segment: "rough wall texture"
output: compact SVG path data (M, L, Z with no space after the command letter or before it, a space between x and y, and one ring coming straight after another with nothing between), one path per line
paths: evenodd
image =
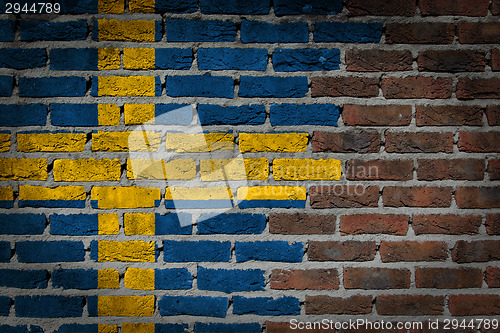
M59 14L0 14L0 181L0 319L2 332L289 332L291 319L316 322L326 319L336 322L360 319L389 322L467 319L463 332L493 332L500 314L500 157L500 48L499 0L475 0L323 0L199 0L88 0L62 2ZM390 332L428 332L426 323L422 329L395 329ZM307 332L332 332L332 328Z

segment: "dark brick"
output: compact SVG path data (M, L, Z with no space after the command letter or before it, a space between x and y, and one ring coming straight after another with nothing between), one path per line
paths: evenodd
M330 71L339 69L340 59L340 51L337 49L280 49L275 50L272 56L273 69L278 72L310 71Z
M382 33L383 25L380 23L339 22L338 22L316 22L314 26L314 42L329 42L352 43L379 43Z
M316 215L300 213L291 213L293 214L282 213L278 214L273 214L269 216L269 232L273 234L296 234L300 235L307 234L335 234L336 215Z
M483 107L475 106L465 106L435 105L416 105L416 113L415 117L417 126L482 126Z
M395 23L390 23L386 25L385 38L386 36L386 43L391 44L451 44L454 38L454 24L450 23L438 23L426 22L424 23L411 23L407 24Z
M381 295L376 297L376 307L378 315L397 315L406 316L439 315L443 314L444 302L444 296L418 295Z
M236 27L235 23L229 21L213 20L201 20L201 21L185 19L166 19L166 33L167 41L172 42L231 42L235 40L236 34Z
M387 0L382 2L375 0L351 0L347 2L346 6L351 16L363 16L367 15L382 16L413 16L416 10L416 0Z
M201 12L205 14L232 14L249 15L268 14L270 10L270 0L242 1L211 0L201 0L200 4Z
M298 22L274 24L265 22L243 20L241 26L241 41L244 43L305 43L309 41L308 24L305 22Z
M480 159L417 159L418 164L417 175L418 180L443 180L447 179L458 180L482 180L484 177L484 160Z
M460 151L480 153L478 152L500 152L500 140L498 140L500 132L470 132L460 131L457 146Z
M347 298L326 296L327 295L320 295L316 296L306 296L305 305L305 311L307 315L314 314L368 314L372 312L372 297L370 296L355 295Z
M339 279L337 269L318 269L296 270L274 269L270 277L270 285L272 289L289 290L287 289L304 290L310 289L313 290L322 290L339 289Z
M366 50L351 49L346 51L346 63L348 71L371 72L384 71L403 71L412 70L412 66L413 58L411 52L407 50L405 51L389 51L372 49Z
M487 214L486 216L486 220L485 224L486 230L489 235L500 235L500 214Z
M500 260L500 241L492 240L488 240L472 241L468 242L463 240L456 241L456 243L452 251L452 260L458 263L483 262L491 261Z
M357 105L349 104L344 106L342 117L345 125L352 126L401 126L410 125L412 114L411 105Z
M485 269L484 279L489 288L500 288L500 267L487 267L486 271Z
M500 105L490 105L486 107L486 111L485 112L487 117L488 123L491 126L499 126L500 124Z
M451 205L452 191L452 187L442 187L420 186L409 187L399 186L386 186L383 190L383 202L385 207L448 207Z
M354 234L386 234L403 236L407 234L409 221L409 216L405 215L374 214L373 214L359 214L355 215L341 215L340 226L341 235Z
M500 186L484 187L474 187L458 186L456 190L455 197L458 208L500 208Z
M388 78L382 79L381 88L384 96L389 99L394 98L417 98L440 99L451 97L452 89L452 83L451 79L447 78L415 77L407 77L405 78Z
M425 153L438 152L453 153L453 133L449 132L442 133L434 132L426 132L428 133L421 132L417 133L391 132L386 132L386 140L385 147L387 152L392 153Z
M37 21L33 20L21 20L20 25L20 41L60 41L83 40L87 39L87 22L83 20L76 21L60 22Z
M459 22L457 32L458 38L460 43L465 44L480 44L484 43L491 44L496 44L500 43L500 23L496 22Z
M379 152L381 143L380 134L376 132L354 130L349 132L328 132L314 131L312 139L312 144L313 152L331 152L346 153L353 152L362 153Z
M432 241L421 241L423 242L408 241L392 242L382 241L379 252L380 251L382 262L405 262L428 261L444 261L448 256L448 248L446 242Z
M411 160L348 160L346 164L345 174L347 179L352 180L409 180L413 178L413 161Z
M485 53L480 51L466 50L429 50L420 52L417 61L419 71L448 72L484 72L486 63L485 57Z
M473 295L450 295L448 305L451 315L456 316L499 315L500 313L500 295L485 295L475 294Z
M492 78L488 79L478 78L473 78L461 77L458 82L456 90L456 95L458 99L475 99L500 98L500 78Z
M374 259L376 248L376 243L373 241L366 242L358 241L345 241L341 242L335 241L327 241L323 242L319 241L310 241L307 253L310 261L370 261Z
M412 226L416 235L427 234L443 234L458 235L467 234L472 235L477 234L482 221L481 215L471 215L465 216L453 214L431 214L429 215L414 215L412 219Z
M273 3L274 7L274 11L277 16L286 15L315 14L313 15L323 14L321 15L330 14L339 14L342 10L342 1L340 0L318 1L320 0L274 0Z
M355 208L362 207L378 207L379 188L376 186L371 186L365 187L361 185L335 185L333 186L312 186L310 189L310 203L312 208L346 208L351 207Z
M481 288L482 284L482 270L479 268L461 268L457 269L451 268L425 268L417 267L415 273L416 284L417 288L426 288L449 289L474 288Z
M493 49L491 52L491 60L490 65L493 71L500 71L500 49Z
M4 48L0 50L0 67L4 68L23 69L35 68L44 67L47 61L47 53L45 49L31 48L26 49L18 48Z
M372 268L359 267L349 267L344 269L344 285L346 289L406 289L410 287L410 271L407 269Z
M486 16L488 12L489 0L478 0L474 1L464 0L420 0L419 6L423 16L457 15L468 16Z
M354 97L376 97L379 93L379 78L353 77L312 77L312 97L332 96L333 97L349 96Z

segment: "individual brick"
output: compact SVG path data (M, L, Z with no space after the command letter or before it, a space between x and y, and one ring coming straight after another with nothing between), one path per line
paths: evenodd
M306 43L309 39L308 24L305 22L295 22L274 24L265 22L253 21L244 19L241 24L241 41L244 43Z
M140 268L128 267L126 270L124 277L124 282L125 288L137 290L154 290L155 286L155 269L144 269Z
M84 186L61 186L52 188L40 186L20 185L19 188L19 207L36 207L59 208L84 208L85 206L86 194Z
M47 106L43 104L4 104L0 106L0 123L4 126L14 127L23 126L46 126L47 110Z
M204 333L213 332L250 332L257 333L261 331L261 327L259 323L256 322L252 323L232 323L228 324L222 323L210 323L196 322L194 328L194 332L206 332Z
M449 207L451 203L452 193L452 187L420 186L408 187L400 186L385 186L382 195L384 206L389 207Z
M228 187L167 187L165 194L165 207L168 209L204 209L227 208L233 208L233 197L232 190Z
M336 0L325 2L308 1L294 0L277 0L273 2L274 12L277 16L288 15L313 14L339 14L342 10L342 3L340 0Z
M166 83L166 95L174 97L187 97L191 96L200 97L209 97L230 98L234 98L234 81L231 77L223 76L213 76L209 73L202 75L178 76L167 76Z
M484 187L477 187L457 186L455 194L455 198L458 208L479 208L483 209L492 208L496 208L500 207L500 189L498 186Z
M18 261L24 263L42 263L65 262L79 262L84 261L85 257L84 244L80 241L21 241L16 243L16 253L18 257Z
M290 315L296 315L300 314L300 303L298 298L283 296L279 298L265 297L248 298L241 296L233 296L233 314L242 315L249 314L254 315L267 316L271 315L275 316Z
M270 106L270 121L272 126L285 126L306 125L337 126L337 122L340 113L340 109L337 105L331 104L314 104L310 105L304 104L275 104Z
M155 49L151 48L123 48L123 63L124 69L135 70L150 70L155 69Z
M386 132L386 139L385 148L388 153L434 153L439 152L452 153L453 149L453 133L449 132L445 132L441 133L437 132L426 132L428 133L420 132L415 133L393 132Z
M309 241L309 245L307 254L310 261L354 261L359 262L366 261L370 261L374 259L376 251L376 245L374 241L362 242L364 241L351 241Z
M58 49L54 49L50 50L50 70L76 70L89 71L101 69L98 65L98 55L101 49L91 48L62 48Z
M87 139L85 133L81 132L72 132L74 133L66 132L17 132L17 151L22 152L79 152L84 151L85 145Z
M457 98L466 100L469 99L479 99L496 98L500 98L500 78L492 78L488 79L478 78L474 78L460 77L457 84L456 93Z
M265 158L251 158L249 159L235 158L233 159L209 159L211 160L204 159L200 160L200 172L202 181L236 180L252 180L257 179L264 180L268 179L269 173L269 161Z
M340 229L341 235L354 234L386 234L403 236L407 234L409 221L409 216L405 215L372 214L357 214L355 215L342 215L340 218Z
M13 250L11 254L11 247L10 242L4 241L0 241L0 262L5 263L11 262L10 261L11 256L12 258Z
M14 78L11 76L0 76L0 97L8 97L12 96L12 94L14 83Z
M405 262L428 261L444 261L448 256L448 248L446 243L437 241L424 241L420 242L410 241L404 241L394 242L382 241L379 252L380 251L382 262Z
M106 70L119 69L121 66L121 62L120 49L116 48L98 48L98 58L97 65L99 70Z
M232 133L216 132L209 132L194 134L175 132L167 132L166 139L166 150L181 153L189 152L188 153L210 152L215 151L230 151L234 150L234 138Z
M498 140L498 132L472 132L460 131L457 145L459 150L465 152L473 153L496 152L500 152L500 146Z
M486 114L488 122L488 125L492 126L496 126L500 125L500 105L490 105L486 107L485 115Z
M44 214L14 214L1 214L0 217L2 221L2 224L0 224L0 234L25 235L39 235L43 234L45 227L46 219Z
M4 48L0 50L0 68L11 68L20 70L23 69L27 69L44 67L47 62L47 53L45 49L33 48L26 49L18 48Z
M357 97L375 97L379 95L379 78L360 77L348 76L344 76L340 77L314 77L311 79L312 83L311 89L312 97L321 97L325 96L338 97L344 96Z
M92 214L88 215L84 214L76 214L60 215L54 214L50 215L50 233L56 235L96 235L117 234L119 230L119 222L117 213L105 213L103 214Z
M127 159L127 179L168 179L172 180L176 179L181 180L187 180L194 179L196 174L196 165L193 159L175 159L167 162L162 160L142 159Z
M225 106L205 104L198 104L197 111L198 118L201 125L259 125L265 123L266 117L265 106L256 104L239 106Z
M116 131L112 132L97 131L92 133L92 151L124 152L130 151L145 152L154 152L158 150L161 142L161 133L154 131L128 131L120 132Z
M481 288L482 284L482 270L479 268L462 268L458 269L452 268L430 268L416 267L415 274L416 284L417 288L426 288L449 289L476 288Z
M22 20L20 26L20 41L61 41L84 40L87 38L87 28L88 30L87 22L83 20L62 22L37 21L33 20Z
M87 83L85 77L69 76L65 77L19 77L19 97L81 97L85 95L87 90Z
M155 308L155 295L139 296L126 296L104 295L102 296L87 296L87 303L88 311L90 317L97 317L95 316L103 317L107 316L128 317L149 317L153 316Z
M152 97L161 95L161 83L159 77L155 76L100 76L98 77L93 77L92 82L92 89L91 94L96 97L101 96L129 96Z
M164 262L228 262L231 257L231 242L201 241L178 241L164 240Z
M406 289L410 287L410 271L407 269L374 268L357 267L348 267L344 269L344 285L346 289L369 289L367 290L376 289Z
M445 0L436 1L428 0L423 0L419 5L421 11L423 16L455 15L470 16L486 16L488 12L489 2L488 0L481 0L474 3L464 0L457 1Z
M246 291L255 291L264 290L265 283L264 270L256 269L248 269L244 270L238 269L232 269L228 270L222 269L209 269L202 267L198 267L197 280L197 285L198 289L203 290L221 291L227 293Z
M269 208L305 208L306 194L306 188L298 186L253 186L251 187L239 187L237 191L238 205L241 209L260 207Z
M399 0L391 0L382 2L372 1L355 0L353 1L349 1L346 5L350 16L363 16L367 15L382 16L413 16L416 10L416 1L414 0L409 1Z
M121 165L119 159L78 159L76 160L62 159L60 160L55 160L53 166L53 175L55 181L119 181L121 174Z
M202 0L200 4L201 12L205 14L232 14L249 15L268 14L270 9L270 0L261 0L250 2L235 3L231 2L227 2L223 0Z
M155 243L154 241L149 242L143 241L112 241L100 240L100 241L91 241L91 259L100 262L110 262L114 261L121 262L156 262Z
M500 233L500 214L487 214L485 224L486 230L489 235L499 235Z
M314 26L314 42L328 42L351 43L376 43L380 41L383 25L380 23L369 23L347 22L316 22Z
M239 148L241 152L304 152L306 149L308 138L308 133L301 132L295 133L291 132L277 133L250 133L240 132L239 137Z
M128 21L112 19L111 20L105 19L99 19L94 21L92 37L94 41L119 41L142 42L155 42L161 40L162 34L161 21L139 20L134 20Z
M342 114L344 124L351 126L398 126L409 125L411 120L412 114L411 105L375 105L371 106L367 105L356 105L348 104L350 105L345 105Z
M481 217L477 215L468 215L464 216L453 214L431 214L429 215L414 215L412 219L412 226L416 235L427 234L441 234L462 235L467 234L472 235L477 234L482 221Z
M179 234L188 235L192 234L191 214L185 213L170 213L163 215L151 213L124 213L124 231L126 235L166 235Z
M445 78L417 77L407 77L405 78L384 78L381 82L381 88L384 96L389 99L396 98L417 98L440 99L451 97L452 89L452 84L451 79Z
M378 313L381 315L400 315L407 316L441 315L443 314L444 300L444 296L420 295L381 295L376 297L375 305Z
M277 213L269 215L269 232L273 234L294 234L298 235L309 234L334 234L335 232L336 216L332 215L316 215L300 213L286 214L288 213Z
M155 48L155 67L158 69L169 69L186 70L191 68L193 57L191 48L169 48L167 49Z
M0 152L6 152L10 150L11 140L11 136L10 131L0 131Z
M372 312L372 297L370 296L356 295L345 298L339 297L334 297L325 295L311 296L306 295L305 304L305 313L309 315L322 314L342 314L353 315L368 314Z
M365 72L392 71L405 71L412 70L412 65L413 59L410 51L390 51L371 49L366 50L354 49L350 49L346 51L346 63L348 71Z
M341 161L334 159L273 159L273 176L275 180L340 180L341 170Z
M452 316L470 316L485 315L489 316L496 315L500 314L500 309L499 305L500 300L500 296L492 294L488 295L483 294L483 295L463 295L450 295L448 305L450 312Z
M8 316L10 312L11 304L11 298L6 296L0 296L0 316Z
M362 153L379 152L381 143L380 134L373 131L365 131L353 130L355 131L343 132L325 132L317 131L313 132L312 143L313 152L333 152L346 153L353 152Z
M456 106L440 105L442 106L434 105L416 105L416 113L415 117L417 126L482 126L482 122L483 108L476 106Z
M484 160L480 159L418 159L417 179L422 180L442 180L446 179L461 180L482 180L484 177Z
M129 2L129 11L132 12L155 13L163 14L166 13L189 13L194 12L198 10L198 2L194 0L183 0L174 2L166 0L162 0L150 1L133 0Z
M490 9L492 14L496 16L500 15L500 2L499 4L498 0L493 0L491 4L491 5Z
M462 44L496 44L500 43L500 23L496 22L459 22L457 32L458 37L458 41Z
M307 77L302 76L292 77L283 77L263 76L259 77L247 76L240 76L239 96L248 98L252 97L281 98L294 98L305 97L308 91L308 86Z
M487 267L486 271L485 269L484 279L489 288L499 288L500 286L500 268L498 267Z
M119 124L120 110L115 104L70 104L66 103L62 104L55 103L50 105L50 115L52 124L56 126L115 126Z
M191 289L193 277L186 268L173 268L171 269L155 270L155 280L154 289L159 290L186 289Z
M71 289L88 290L93 289L97 289L98 285L98 271L92 269L88 270L82 269L58 269L54 270L51 276L52 280L52 284L54 288Z
M7 269L1 269L0 274L2 277L0 280L0 286L5 287L11 288L30 289L43 289L47 288L48 282L50 278L49 273L45 270L29 270Z
M265 71L267 66L268 51L264 49L247 49L219 48L200 48L197 52L197 56L198 68L201 70L240 70L261 71Z
M89 13L96 14L102 11L98 11L103 8L103 4L110 7L114 4L119 5L120 0L110 1L103 0L99 1L81 1L77 2L69 1L61 3L61 7L60 12L62 14L85 14ZM123 0L122 2L122 12L123 10Z
M348 160L346 164L345 171L346 178L350 180L397 180L401 181L406 180L411 180L413 177L413 161L409 160Z
M347 208L351 207L355 208L364 207L378 207L379 188L376 186L348 185L335 185L333 186L312 186L310 189L310 201L311 207L315 209L336 208Z
M482 262L494 261L500 259L500 242L493 240L470 241L458 240L455 244L454 248L452 250L452 261L459 263Z
M164 296L159 300L158 305L159 311L161 316L172 316L187 315L222 318L226 317L227 310L229 306L229 300L227 297L191 296Z
M91 192L91 204L94 209L112 209L116 208L120 209L131 208L145 208L158 207L161 199L160 196L161 192L160 189L148 187L142 187L130 186L126 187L108 186L93 186Z
M454 24L450 23L432 22L410 23L405 24L401 23L388 23L386 26L385 36L387 44L451 44L454 38L455 30Z
M15 21L13 20L0 20L0 42L12 42L14 39L16 27L15 26Z
M450 72L454 73L461 72L484 72L486 61L484 52L469 50L427 50L419 53L417 61L419 71L446 72Z
M41 318L58 318L81 317L82 315L85 299L81 296L69 296L71 297L64 296L43 295L39 296L16 296L14 301L16 310L16 317Z
M260 234L264 231L266 224L266 217L262 214L248 214L245 213L241 214L202 214L197 222L197 234L203 235L212 234Z
M285 262L302 262L303 252L303 244L299 242L289 244L287 241L267 241L245 242L241 242L237 241L235 245L236 262L244 262L253 260L260 261Z
M47 180L47 159L42 159L0 158L0 180Z
M98 289L119 289L120 287L119 279L120 279L118 270L114 269L100 269L102 270L98 270Z
M166 19L166 36L168 42L234 42L236 37L237 31L235 23L230 21L214 20L206 20L200 21L185 19Z
M315 290L330 290L339 288L339 279L337 269L319 269L297 270L273 269L270 280L271 289L287 290L291 289L298 290L306 290L310 289Z
M338 70L340 62L340 51L336 49L279 49L274 50L272 57L273 69L278 72L312 71L323 71Z
M154 103L144 104L126 103L124 106L124 115L125 125L155 124L158 125L188 125L191 123L193 114L193 106L188 104L152 104Z
M13 188L11 187L0 187L0 208L12 208L14 199Z

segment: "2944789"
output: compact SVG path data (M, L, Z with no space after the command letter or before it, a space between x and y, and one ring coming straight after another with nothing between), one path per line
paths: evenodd
M13 3L7 2L5 5L5 13L8 14L57 14L61 12L61 5L58 3L41 2L35 3L16 3L18 2Z

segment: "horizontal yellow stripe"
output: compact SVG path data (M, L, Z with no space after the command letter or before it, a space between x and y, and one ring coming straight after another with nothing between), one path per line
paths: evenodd
M197 187L169 187L166 189L165 198L167 200L222 200L233 199L232 190L228 187L209 187L205 188Z
M144 104L128 103L124 105L124 115L125 125L151 124L154 124L155 112L155 104L149 103L151 104Z
M321 159L317 160L311 159L274 159L273 164L273 176L275 180L339 180L341 175L341 161L334 159Z
M51 188L41 186L21 185L19 187L19 200L86 200L86 194L84 186L62 186Z
M234 139L232 133L212 133L196 134L174 133L167 133L166 138L166 147L167 151L182 152L200 152L221 151L234 150Z
M237 193L238 200L306 200L306 187L290 186L255 186L253 187L242 187L238 188Z
M0 158L0 180L46 180L48 175L47 170L47 159L26 159L4 158Z
M308 133L239 133L239 147L241 152L302 152L306 151L308 139Z
M119 125L120 119L120 108L115 104L99 104L98 107L98 124L101 126L115 126Z
M149 152L157 151L161 142L161 133L153 131L143 131L105 132L100 131L92 134L92 151L99 151L122 152L132 151Z
M74 160L64 159L59 160L54 160L54 166L53 173L55 181L118 181L121 176L121 165L119 159L78 159Z
M177 159L166 162L162 160L146 159L127 159L127 177L130 179L158 179L181 180L191 180L195 178L196 174L196 164L194 159Z
M91 191L91 199L92 201L96 200L99 209L128 208L144 208L155 207L155 201L161 199L161 193L160 189L144 187L113 187L115 186L104 187L94 186Z
M17 133L17 150L21 152L79 152L84 150L86 139L86 133Z

